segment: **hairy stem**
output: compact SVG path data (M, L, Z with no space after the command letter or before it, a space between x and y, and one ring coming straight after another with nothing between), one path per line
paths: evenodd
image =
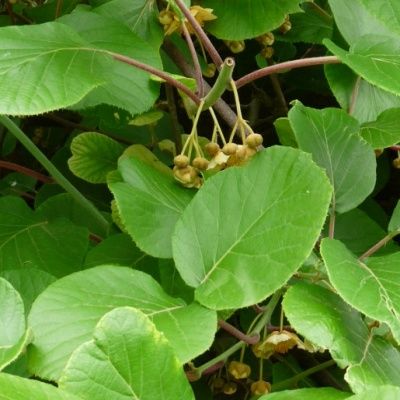
M0 115L0 123L6 127L50 174L60 186L61 186L84 208L97 220L105 236L108 233L110 226L108 222L96 207L83 196L64 176L45 155L30 139L11 119L4 115Z
M192 58L195 76L195 78L197 85L197 94L201 99L204 95L204 82L202 77L202 73L198 56L191 37L187 29L185 24L183 22L182 26L182 30L189 49Z
M10 162L6 161L0 160L0 168L2 168L18 172L22 174L33 178L44 183L54 183L54 180L50 177L47 176L28 168L15 163Z
M245 334L232 325L223 320L219 320L218 323L219 327L238 339L250 345L258 343L260 339L259 333L251 336Z
M389 242L396 236L400 233L399 231L395 231L390 233L374 245L359 257L359 260L362 261L370 256L375 253L383 247Z
M184 93L192 100L197 104L200 104L200 98L194 93L186 86L177 80L172 77L167 73L151 66L126 56L117 53L106 51L106 53L112 56L116 60L127 64L135 67L142 70L159 77L171 85L182 91Z
M269 66L250 73L236 81L237 89L247 84L256 80L272 74L280 72L286 69L293 69L314 66L318 65L333 64L337 64L342 62L335 56L325 56L321 57L314 57L294 60L280 63Z
M176 5L177 5L193 28L212 60L218 69L222 67L223 61L221 57L216 49L200 25L192 15L189 10L183 2L182 0L175 0Z

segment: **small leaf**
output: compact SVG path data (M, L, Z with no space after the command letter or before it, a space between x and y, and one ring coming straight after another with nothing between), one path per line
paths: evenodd
M293 328L313 343L321 347L329 350L332 356L341 368L348 367L345 378L354 392L359 393L374 387L384 385L400 386L400 354L398 350L380 337L374 337L365 324L361 315L349 306L336 294L320 286L314 284L298 283L287 291L282 304L285 314Z
M73 139L71 145L72 156L68 161L69 167L74 174L80 178L92 183L107 183L107 174L117 168L117 162L119 157L122 153L124 148L119 143L105 135L94 132L86 132L80 134Z
M208 179L184 212L176 227L173 239L173 253L177 269L186 283L196 288L195 297L199 302L213 309L222 309L243 307L259 302L282 286L307 258L317 239L326 216L331 193L331 188L323 171L312 162L309 156L299 150L275 146L256 155L251 162L241 168L230 168Z
M358 260L341 242L336 240L324 239L321 245L321 253L326 265L329 277L332 284L342 298L353 307L373 319L386 323L391 329L396 340L400 343L400 300L398 296L398 288L400 285L400 272L398 267L400 262L400 252L389 255L380 257L372 257L362 261Z
M87 400L108 400L112 392L113 399L158 400L194 400L194 396L181 365L168 341L144 313L133 308L125 307L116 309L106 314L98 323L94 330L94 340L85 343L75 351L68 362L60 381L60 387Z
M343 392L330 388L305 388L307 389L287 390L275 393L271 393L265 396L261 396L258 400L317 400L337 400L348 399L350 395L349 393Z
M17 358L27 344L29 339L29 334L26 330L25 314L23 302L18 292L14 289L12 285L4 279L0 277L0 371L3 369Z
M8 374L0 373L0 385L1 389L0 394L0 400L25 400L29 399L40 400L82 400L82 398L66 392L46 383L41 382L37 380L27 379Z
M282 118L277 118L274 122L274 126L279 139L280 143L285 146L290 146L295 148L299 147L298 146L295 135L291 126L290 123L289 119L285 117L280 117Z
M394 109L389 109L381 113L378 117L376 121L369 122L362 125L360 135L375 149L382 149L397 144L400 140L400 131L398 123L400 116L400 108L392 108Z
M325 40L324 43L328 49L347 65L363 78L372 84L377 86L396 95L400 95L400 82L397 78L400 74L400 44L398 38L394 38L386 36L372 35L367 35L362 37L351 45L349 52L345 51L329 40Z
M102 316L115 308L126 306L137 308L153 319L156 326L169 340L182 364L190 360L208 349L213 340L216 329L216 313L196 304L186 305L182 300L173 298L167 295L156 281L145 273L128 268L113 266L102 266L73 274L57 281L46 289L33 304L29 319L34 336L33 345L29 348L30 369L38 376L52 380L57 380L72 352L80 345L91 338L93 329Z
M191 200L194 192L180 186L173 177L161 172L143 163L140 159L122 157L119 162L119 170L125 182L110 183L109 187L115 198L122 221L126 229L140 249L153 257L166 258L172 258L172 250L171 239L173 230L178 219Z
M299 102L289 111L289 119L294 131L299 147L303 150L311 153L315 162L325 170L334 188L332 203L335 210L340 213L348 211L359 205L372 191L375 185L376 175L376 162L373 150L358 134L359 128L358 122L341 110L329 108L318 110L306 107Z
M300 11L298 0L281 0L277 2L274 0L204 0L201 6L213 9L213 14L217 16L216 20L207 23L206 29L220 39L231 40L242 40L256 37L277 28L284 22L286 15L292 13Z

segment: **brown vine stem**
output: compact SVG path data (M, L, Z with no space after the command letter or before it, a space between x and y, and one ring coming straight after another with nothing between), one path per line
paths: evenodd
M280 63L276 64L257 70L246 75L236 81L237 89L249 83L269 75L280 72L286 69L293 69L314 66L318 65L333 64L337 64L342 62L335 56L325 56L321 57L314 57L294 60Z
M171 85L182 91L184 93L192 100L197 104L200 104L200 98L186 86L172 77L167 73L151 66L126 56L117 53L106 51L106 53L112 56L116 60L127 64L135 67L142 70L159 77Z
M258 333L255 334L250 336L245 334L232 325L223 320L219 320L218 323L219 327L238 339L248 344L252 345L258 343L260 339L260 337Z
M15 163L10 162L6 161L0 160L0 168L2 168L18 172L22 174L33 178L44 183L55 183L54 179L48 176L42 174L33 170Z
M194 69L195 78L197 85L197 94L201 99L204 95L204 83L202 77L202 73L197 53L194 44L190 35L184 23L182 23L182 30L189 49L192 58Z
M362 261L370 256L376 252L384 246L391 240L400 233L399 231L395 231L390 233L374 245L363 254L359 257L359 261Z
M212 60L217 67L219 69L223 63L223 60L214 46L200 25L190 12L190 11L183 2L182 0L175 0L175 2L193 28L204 47L210 56Z

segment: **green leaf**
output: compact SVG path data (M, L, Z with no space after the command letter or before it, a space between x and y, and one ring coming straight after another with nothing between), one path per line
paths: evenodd
M347 66L342 64L325 65L325 74L331 89L341 107L346 111L351 110L351 115L361 123L363 123L376 120L381 112L394 107L400 107L400 97L372 85L365 80L359 77Z
M289 119L286 117L280 117L282 118L277 118L274 122L274 126L280 142L282 145L297 148L298 146L295 135L291 126L290 123Z
M381 113L378 117L376 121L369 122L362 125L360 133L363 138L375 149L382 149L397 144L400 140L400 131L398 126L398 122L400 117L400 108L392 108L394 109L389 109Z
M125 182L110 183L109 187L115 198L122 221L126 229L140 249L153 257L172 258L172 251L171 238L176 222L194 195L193 191L182 187L170 176L143 163L140 159L122 157L119 162L119 170Z
M315 162L325 170L334 188L334 194L332 200L332 205L337 212L342 213L357 207L374 189L376 178L376 159L372 148L358 135L359 127L358 122L341 110L330 108L319 110L306 107L299 102L289 111L289 119L295 134L299 147L303 150L311 153Z
M79 227L62 218L52 221L32 211L21 198L8 196L0 198L0 213L1 217L0 234L0 270L34 268L40 269L58 277L63 276L81 269L88 245L88 233L87 229Z
M329 350L332 356L341 368L348 367L345 378L354 392L359 393L369 388L387 384L400 386L400 355L399 351L381 338L377 337L368 329L360 314L350 307L336 294L320 286L313 284L299 283L289 289L284 297L283 306L285 314L293 328L313 343L321 347Z
M168 338L182 364L188 361L210 348L216 329L216 313L194 303L188 306L182 300L169 297L154 279L140 271L114 266L101 266L67 276L51 285L39 296L32 307L29 320L34 336L34 340L29 353L31 370L38 376L56 381L72 352L80 345L91 338L93 329L102 316L117 307L130 306L138 309L151 317L156 326Z
M379 257L372 257L362 261L358 260L341 242L336 240L324 239L321 245L321 254L325 262L330 281L341 297L353 307L373 319L387 324L391 329L395 339L400 343L400 300L398 296L398 288L400 285L400 272L398 266L400 262L400 252L385 256Z
M398 23L399 19L395 17L396 12L400 16L399 10L395 11L398 6L394 6L395 0L379 0L379 2L372 0L329 0L329 4L340 32L349 44L352 44L361 37L373 33L379 35L394 35L396 31L400 33Z
M73 139L71 145L72 156L68 161L69 168L78 177L92 183L107 183L107 174L117 168L117 162L124 149L124 147L114 140L105 135L94 132L86 132L80 134Z
M388 227L388 232L392 233L400 230L400 201L398 201L390 219Z
M173 253L177 269L186 283L196 288L195 297L199 302L213 309L222 309L243 307L259 302L282 286L299 267L311 252L325 219L331 194L331 188L323 171L314 164L308 155L298 150L276 146L258 153L249 164L243 167L225 170L208 179L184 212L176 227L173 239Z
M370 83L390 92L396 95L400 95L400 79L398 79L400 75L400 46L399 39L386 36L372 35L367 35L362 37L351 46L348 53L329 40L325 40L324 43L329 50L359 75Z
M158 85L149 81L149 74L113 59L110 52L118 52L157 67L161 66L160 58L157 52L135 34L127 27L114 20L90 12L77 12L59 19L64 23L54 22L38 25L5 27L0 30L0 50L3 55L0 61L0 93L2 100L0 107L0 114L32 115L78 104L80 108L105 103L124 108L132 113L140 113L151 107L158 95Z
M12 375L1 373L0 376L0 385L1 389L0 394L0 400L25 400L29 399L40 400L82 400L81 398L61 390L49 384L41 382L37 380L26 379Z
M287 390L275 393L271 393L265 396L261 396L258 400L317 400L337 400L348 399L350 395L349 393L341 392L337 390L330 388L305 388L307 389Z
M112 65L110 58L100 54L96 55L93 49L87 49L88 45L79 35L67 26L55 22L38 25L5 27L0 29L0 51L2 55L0 62L0 96L2 100L0 104L0 114L25 115L31 115L66 107L76 103L96 87L102 84L106 81L105 73Z
M87 255L84 263L86 267L92 267L104 264L112 264L124 266L129 266L138 269L138 265L144 264L149 257L138 249L129 235L120 233L122 234L116 234L109 237L90 250Z
M19 294L9 282L2 278L0 278L0 371L16 359L24 349L27 344L30 337L26 329L24 304Z
M218 38L228 40L239 40L253 38L262 34L270 31L278 27L284 22L286 15L292 13L300 11L298 0L281 0L277 2L274 0L202 0L202 7L208 7L214 9L213 14L217 16L216 20L207 23L206 29Z
M149 43L156 48L160 47L163 40L163 33L161 25L158 21L156 13L157 9L157 5L155 0L112 0L92 10L92 12L115 19L126 25L136 34L142 39Z
M99 235L101 238L104 234L104 229L97 219L94 218L91 214L87 213L86 209L79 203L68 193L60 193L50 197L42 203L36 208L36 214L50 221L60 218L64 218L78 226L87 228L90 232ZM105 217L109 219L108 215Z
M2 271L0 275L13 285L13 286L20 295L24 303L25 313L28 313L34 301L40 293L56 280L56 278L45 271L33 268L23 268L19 269L11 269Z
M157 68L162 68L161 61L158 50L132 32L129 27L114 19L85 10L79 10L57 20L74 29L89 44L89 48L95 48L98 53L116 53L124 55ZM125 63L114 60L107 71L107 80L105 84L97 88L90 93L78 104L73 107L78 109L96 106L103 103L127 110L132 114L139 114L150 109L159 95L159 84L150 81L150 74Z
M76 350L68 362L60 381L60 387L87 400L108 400L112 392L113 399L124 400L170 400L174 399L187 400L194 400L194 396L180 363L174 354L174 350L164 336L144 313L133 308L126 307L116 309L106 314L98 323L94 330L93 340L85 343Z
M370 388L368 391L349 397L349 400L374 400L378 399L383 400L396 400L400 398L400 388L393 386L382 386L375 388Z
M297 43L299 42L319 44L322 44L323 39L332 37L333 29L333 19L328 14L324 14L317 10L311 2L304 2L301 6L304 12L294 14L290 16L290 20L292 27L286 34L274 33L277 40L287 42Z

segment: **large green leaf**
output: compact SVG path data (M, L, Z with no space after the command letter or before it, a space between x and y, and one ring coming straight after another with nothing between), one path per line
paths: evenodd
M315 162L320 166L325 169L334 189L332 201L333 208L340 213L348 211L358 206L374 189L376 177L376 163L374 151L358 134L359 124L342 110L329 108L318 110L306 107L299 102L289 111L289 119L296 136L300 149L311 153Z
M202 0L202 6L212 8L217 19L206 24L206 29L218 38L228 40L239 40L253 38L274 29L278 27L284 22L286 15L292 13L300 11L299 4L302 1L296 0L281 0L278 2L274 0Z
M88 246L88 229L78 227L67 220L59 219L52 221L32 211L22 199L10 196L0 198L0 213L1 217L0 230L0 269L4 270L20 268L35 268L43 270L57 277L69 274L80 269Z
M64 371L60 381L60 387L87 400L108 400L112 392L112 400L194 400L194 396L180 362L177 358L169 342L144 313L134 308L125 307L116 309L106 314L98 323L94 330L92 341L83 344L72 355Z
M362 125L360 134L375 149L379 149L391 146L397 144L400 140L400 131L398 123L400 116L400 108L392 108L381 113L376 120Z
M65 107L76 103L96 87L106 82L106 73L112 66L111 57L96 53L79 35L67 26L57 23L48 23L39 25L5 27L0 29L0 51L2 55L0 62L0 114L8 114L31 115Z
M330 280L332 284L342 298L353 307L374 319L388 324L396 340L400 343L400 299L398 293L398 289L400 285L400 273L399 269L400 257L400 251L391 255L371 258L361 261L356 258L340 241L336 240L324 239L321 245L321 253L325 262Z
M117 162L124 149L124 147L114 140L105 135L94 132L85 132L75 137L71 143L71 148L72 156L68 161L68 166L73 173L80 178L92 183L107 183L107 174L117 168Z
M366 35L357 40L350 48L348 53L329 40L323 41L331 52L363 78L372 84L397 95L400 95L400 43L398 37L392 38L393 37L374 35Z
M369 331L361 315L349 306L336 294L315 284L299 283L289 289L284 297L283 306L285 314L292 326L301 334L315 344L330 351L332 356L341 368L348 368L345 377L354 392L359 393L369 388L387 384L391 385L400 386L400 354L398 350L380 337L374 337L374 333Z
M29 399L40 400L83 400L81 398L54 387L52 385L35 380L27 379L3 373L0 373L0 400L25 400Z
M347 66L342 64L325 65L325 74L331 89L340 105L344 110L349 111L351 106L351 115L361 123L363 123L376 120L381 112L394 107L400 107L400 97L395 95L369 83L365 80L359 77Z
M176 222L193 197L194 192L180 186L172 176L163 173L135 158L122 157L119 162L119 170L125 182L110 183L109 187L115 198L123 224L138 246L145 252L155 257L172 258L172 251L171 238Z
M158 85L150 82L148 74L113 59L109 52L119 52L155 66L161 65L158 53L154 50L127 27L114 20L90 12L79 12L67 17L62 17L63 23L54 22L37 25L17 26L2 28L0 32L0 51L2 55L0 62L0 114L32 115L77 104L86 96L88 96L79 106L91 106L102 103L112 104L134 113L143 112L153 104L158 94Z
M350 394L343 392L330 388L305 388L307 389L290 390L286 390L281 392L273 393L263 396L262 396L257 400L340 400L349 398Z
M396 0L379 0L379 3L375 0L329 0L329 4L340 32L349 44L353 43L361 37L372 33L380 35L393 35L396 31L400 34L400 29L398 23L398 18L395 17L396 12L393 6ZM398 16L400 16L400 12L397 12Z
M114 266L102 266L73 274L57 281L46 289L33 304L29 319L34 335L33 345L30 349L30 369L38 376L56 381L72 352L81 344L90 339L94 327L103 315L115 308L125 306L135 307L151 317L158 330L162 331L170 342L182 363L186 362L208 349L212 342L216 329L216 313L206 309L195 303L187 306L182 300L169 297L154 279L140 271Z
M177 268L185 282L196 289L195 296L199 302L213 309L220 309L244 307L261 301L284 284L298 268L311 252L325 219L331 194L331 188L323 171L315 165L307 154L295 149L276 146L265 150L256 155L250 163L243 167L225 170L208 179L184 212L176 227L173 239L173 253Z
M89 43L89 47L96 49L96 54L104 52L112 52L122 54L157 68L162 68L161 60L159 55L158 48L153 47L131 31L129 27L114 19L85 10L81 10L63 17L58 20L74 29L85 40ZM114 60L107 73L107 80L105 84L97 88L87 95L75 108L82 108L91 107L103 103L127 110L132 114L137 114L146 111L153 105L159 94L159 84L151 81L148 73L124 63Z
M26 331L25 312L23 302L19 294L8 281L0 277L0 371L17 358L27 344L29 337L29 332Z

